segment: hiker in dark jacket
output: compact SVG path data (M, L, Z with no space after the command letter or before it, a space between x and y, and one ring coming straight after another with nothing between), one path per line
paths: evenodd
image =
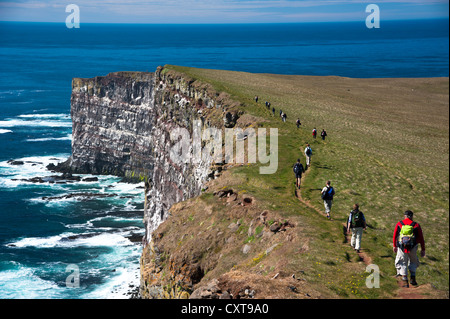
M321 133L322 140L325 140L325 138L327 135L326 131L323 129Z
M302 173L305 171L303 166L301 163L300 158L299 160L298 158L297 163L295 163L293 169L295 174L296 180L296 187L299 188L300 188L301 182Z
M356 251L358 253L360 252L361 242L363 232L366 228L366 222L364 214L359 210L359 204L354 204L347 221L347 233L350 233L350 229L352 233L351 241L351 245Z
M397 253L395 261L395 266L397 269L397 276L402 276L403 287L409 287L408 280L408 268L410 273L410 283L415 286L417 285L416 278L416 270L419 266L419 262L417 252L420 243L421 249L421 257L425 257L425 242L422 230L419 224L413 221L413 211L407 210L404 214L404 219L396 224L393 236L393 249L394 253Z
M300 119L298 118L296 122L297 127L298 129L301 125Z

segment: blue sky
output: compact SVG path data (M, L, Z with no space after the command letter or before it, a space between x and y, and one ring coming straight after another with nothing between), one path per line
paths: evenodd
M69 13L64 12L67 4L76 4L80 9L80 22L91 23L269 23L302 22L357 21L364 21L368 14L364 11L367 5L373 3L379 6L381 20L423 19L434 18L448 18L449 0L377 0L364 1L344 0L68 0L7 0L0 2L0 21L19 21L64 22Z

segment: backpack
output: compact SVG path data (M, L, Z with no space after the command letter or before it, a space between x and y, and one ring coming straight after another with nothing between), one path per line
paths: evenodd
M352 216L351 223L352 227L363 227L364 225L363 216L362 212L358 211L352 211Z
M296 163L293 168L295 174L298 174L302 172L302 164L300 163Z
M407 248L405 249L411 250L416 244L416 240L414 232L414 227L417 223L413 222L409 225L405 225L402 220L400 222L402 226L402 227L400 231L399 242L399 247L403 249Z
M311 156L312 155L312 151L310 147L309 146L306 150L306 154L307 156Z
M328 187L326 191L322 193L322 199L325 200L331 200L333 199L334 191L333 187L329 186L331 187Z

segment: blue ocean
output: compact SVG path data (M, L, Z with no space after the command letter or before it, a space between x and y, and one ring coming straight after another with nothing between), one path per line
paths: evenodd
M0 299L42 298L75 299L129 298L131 290L139 285L139 259L141 252L140 238L143 234L143 185L122 183L118 177L81 175L82 180L64 183L51 182L52 173L45 168L48 164L63 161L71 154L71 129L70 108L71 80L75 77L92 77L118 71L153 71L160 65L170 64L194 67L262 73L313 75L332 75L361 78L406 77L449 77L449 20L412 20L408 21L382 21L380 29L367 29L364 22L284 24L181 25L82 24L79 29L68 29L64 23L0 23ZM80 281L68 281L74 274Z

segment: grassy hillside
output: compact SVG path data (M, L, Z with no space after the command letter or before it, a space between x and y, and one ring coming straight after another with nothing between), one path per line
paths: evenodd
M260 176L258 164L232 167L220 179L210 183L210 188L199 198L207 205L214 206L217 201L212 193L218 189L231 188L241 195L251 196L258 205L258 213L265 209L276 215L281 220L288 220L296 225L292 240L281 244L276 259L256 252L258 245L263 245L263 239L248 231L252 219L241 218L240 227L245 228L238 240L242 246L246 243L253 245L255 253L249 260L235 255L231 249L227 254L228 262L220 262L204 279L211 279L233 269L269 278L280 272L286 276L293 274L303 279L324 298L398 298L392 247L392 235L395 224L401 219L405 210L410 209L415 213L415 220L421 224L426 241L427 254L417 272L417 282L428 289L424 292L426 298L448 297L449 237L449 78L407 79L355 79L336 77L293 76L247 73L166 66L171 69L210 84L217 90L226 92L242 103L242 110L257 122L250 125L279 128L279 161L277 174ZM354 202L358 204L367 217L368 227L363 236L362 251L371 260L362 262L346 241L342 227ZM296 197L292 167L298 157L305 164L303 152L306 143L310 143L313 150L312 166L302 180L301 201ZM320 192L328 179L336 189L331 222L318 212L324 212ZM366 266L368 262L378 265L381 271L381 289L366 288ZM325 141L312 139L312 127L326 130L328 135ZM268 100L276 110L274 117L264 104ZM287 122L283 123L278 115L281 108L287 115ZM298 116L303 125L298 130L295 124ZM212 223L220 229L220 220ZM259 96L259 103L254 102L254 95ZM229 223L229 219L222 226L224 230Z

